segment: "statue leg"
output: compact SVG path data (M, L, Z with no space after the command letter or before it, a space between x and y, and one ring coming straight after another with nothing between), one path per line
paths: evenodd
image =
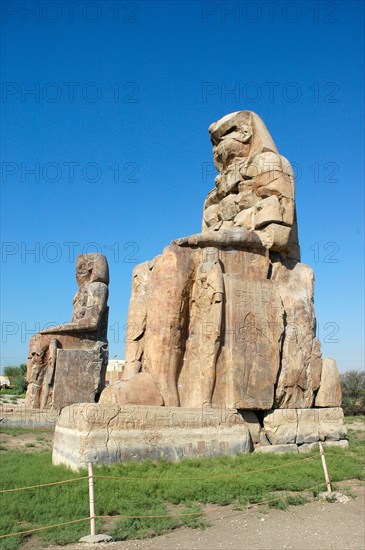
M182 365L188 329L188 311L190 291L197 253L185 248L169 245L156 263L151 275L147 309L147 317L144 353L142 363L142 370L150 373L158 389L164 400L166 406L179 406L180 402L177 385L178 378Z
M45 408L47 404L50 405L51 403L50 395L54 382L54 378L56 365L57 351L57 343L58 343L56 338L52 338L49 345L49 357L47 367L46 369L42 386L43 386L43 390L41 398L40 407L41 409Z
M222 269L218 257L217 251L212 250L206 261L202 261L196 272L191 301L189 331L189 337L186 348L184 367L179 383L182 388L182 400L183 406L187 406L200 408L202 405L211 406L216 377L216 364L221 345L222 318L224 295L224 287Z

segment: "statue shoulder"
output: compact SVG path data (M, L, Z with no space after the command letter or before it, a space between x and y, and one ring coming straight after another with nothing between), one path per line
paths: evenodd
M260 154L255 155L248 161L246 171L247 176L254 177L258 175L263 173L275 171L288 173L294 176L292 168L288 160L284 157L277 153L270 151L259 153Z

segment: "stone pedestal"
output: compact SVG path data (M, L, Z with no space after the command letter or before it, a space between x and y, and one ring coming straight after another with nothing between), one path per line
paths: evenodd
M89 461L98 464L165 458L170 461L177 461L184 458L235 455L247 452L297 452L311 450L318 441L343 446L347 444L347 431L343 424L343 413L341 408L323 409L278 409L265 412L262 426L257 415L251 411L237 411L233 409L201 409L169 407L126 405L122 408L116 405L88 404L84 403L65 407L62 411L55 430L53 453L53 464L65 464L75 470L86 466Z
M320 441L338 441L347 439L347 430L343 423L344 416L342 408L338 407L331 408L293 409L277 409L264 413L263 428L266 435L271 445L277 445L296 444L299 446Z
M148 406L144 407L129 405L122 408L118 406L104 406L100 404L79 404L63 408L56 426L53 450L53 463L66 465L75 470L86 466L89 461L95 464L108 464L130 460L157 459L162 458L172 461L177 461L183 458L208 456L235 455L253 450L253 444L247 424L235 410L205 409L184 409L176 407L158 407Z
M75 349L65 350L58 350L57 355L57 368L55 378L53 394L53 409L61 409L66 405L83 402L87 402L91 403L96 401L104 387L105 381L106 362L101 349L97 348L92 350L79 350Z

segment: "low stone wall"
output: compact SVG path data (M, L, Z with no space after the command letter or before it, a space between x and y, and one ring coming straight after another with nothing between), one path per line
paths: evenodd
M122 408L116 405L88 404L78 404L64 408L56 425L53 452L53 463L66 465L76 470L90 462L97 464L109 464L131 460L155 459L162 458L172 461L177 461L183 458L226 455L235 455L247 452L297 452L308 450L319 441L345 445L347 433L343 423L343 414L341 408L323 409L284 409L265 412L260 422L258 416L251 411L237 411L233 409L197 409L127 405Z
M54 428L60 414L59 410L43 409L45 410L35 409L28 409L23 405L11 407L7 406L0 407L0 425L6 427L35 429Z

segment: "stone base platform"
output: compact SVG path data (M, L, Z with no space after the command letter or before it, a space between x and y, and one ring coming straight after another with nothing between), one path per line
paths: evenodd
M234 409L190 409L186 408L127 405L122 408L116 405L86 404L72 405L63 409L56 425L53 450L53 463L66 465L75 470L86 466L89 461L95 464L109 464L131 460L156 459L162 458L172 461L188 458L206 456L235 455L251 451L278 452L295 452L309 450L315 446L318 441L332 442L342 446L346 444L347 431L343 424L343 413L341 408L321 409L279 409L272 411L263 411L257 414L251 411L238 411Z
M53 452L53 464L66 464L74 470L84 466L89 462L106 464L136 460L164 458L171 461L177 461L183 458L203 456L234 455L254 450L249 428L236 410L206 409L184 409L176 407L163 407L126 405L122 409L115 405L87 404L79 404L64 408L56 425Z

